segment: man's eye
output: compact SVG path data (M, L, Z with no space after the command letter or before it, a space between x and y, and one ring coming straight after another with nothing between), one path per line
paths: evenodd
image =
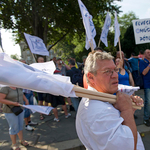
M106 70L108 71L105 71L105 73L110 73L110 70Z

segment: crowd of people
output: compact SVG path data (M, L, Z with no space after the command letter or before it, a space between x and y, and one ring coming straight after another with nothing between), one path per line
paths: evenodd
M24 109L17 117L10 109L14 106L19 106L19 104L28 104L33 105L33 98L37 94L38 105L43 106L53 106L54 121L58 122L60 121L57 109L57 105L61 105L65 115L65 118L71 117L71 113L67 111L76 111L77 116L76 121L76 127L79 138L88 149L119 149L119 147L125 147L125 149L143 149L143 145L139 135L137 132L133 114L135 110L132 110L132 105L131 100L135 102L138 105L142 104L142 99L137 96L132 96L130 97L122 93L117 92L118 84L122 84L132 86L136 86L136 79L140 72L143 77L145 97L144 106L144 123L146 126L150 126L150 77L150 49L145 50L144 55L141 50L137 57L133 52L129 59L125 58L124 52L117 51L115 58L101 48L97 47L94 52L90 52L88 56L83 56L82 58L83 62L79 65L74 58L67 58L66 64L60 57L53 57L53 61L56 67L54 74L58 74L64 76L69 76L73 84L96 91L113 94L117 94L117 101L115 105L110 105L112 104L96 101L90 101L85 97L81 102L81 98L71 97L66 98L62 96L57 96L47 93L35 93L34 91L12 87L2 87L0 90L0 103L4 105L2 110L9 125L9 132L12 143L12 149L18 150L20 149L16 142L16 135L18 135L21 144L28 147L28 142L23 139L22 129L25 121L25 129L29 131L33 131L32 125L37 125L37 123L31 120L32 111L28 109ZM37 60L37 63L44 63L44 58L40 56ZM39 115L40 120L44 120L44 114ZM126 146L125 138L129 144ZM21 63L26 63L22 58ZM66 105L67 102L69 106L69 110ZM49 115L53 115L51 111Z

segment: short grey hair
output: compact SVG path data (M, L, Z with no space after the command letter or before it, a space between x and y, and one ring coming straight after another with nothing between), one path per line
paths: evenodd
M97 70L99 69L99 65L98 67L97 62L99 60L113 60L114 58L110 53L104 52L93 52L89 53L89 54L85 62L84 71L86 78L88 84L89 82L87 76L87 75L89 72L95 75L97 74Z

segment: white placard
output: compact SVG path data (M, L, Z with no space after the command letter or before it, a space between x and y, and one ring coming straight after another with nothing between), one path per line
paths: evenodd
M36 36L33 36L29 34L24 33L24 35L31 51L34 55L35 54L46 56L49 56L49 53L45 45L46 44L44 44L42 39Z
M146 19L134 20L132 21L133 25L135 40L136 44L150 43L150 18Z

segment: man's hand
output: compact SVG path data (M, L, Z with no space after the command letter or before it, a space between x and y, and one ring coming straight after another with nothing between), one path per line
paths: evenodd
M132 103L133 102L138 106L139 106L143 105L144 101L143 100L140 96L135 96L131 95L130 98L132 99ZM133 108L133 113L137 110Z
M129 95L122 93L118 91L116 97L117 95L117 99L115 105L114 103L114 107L120 111L120 112L125 111L131 109L132 109L132 100Z
M144 102L142 98L139 96L135 96L131 95L130 97L134 103L138 106L139 106L143 105L143 101Z

